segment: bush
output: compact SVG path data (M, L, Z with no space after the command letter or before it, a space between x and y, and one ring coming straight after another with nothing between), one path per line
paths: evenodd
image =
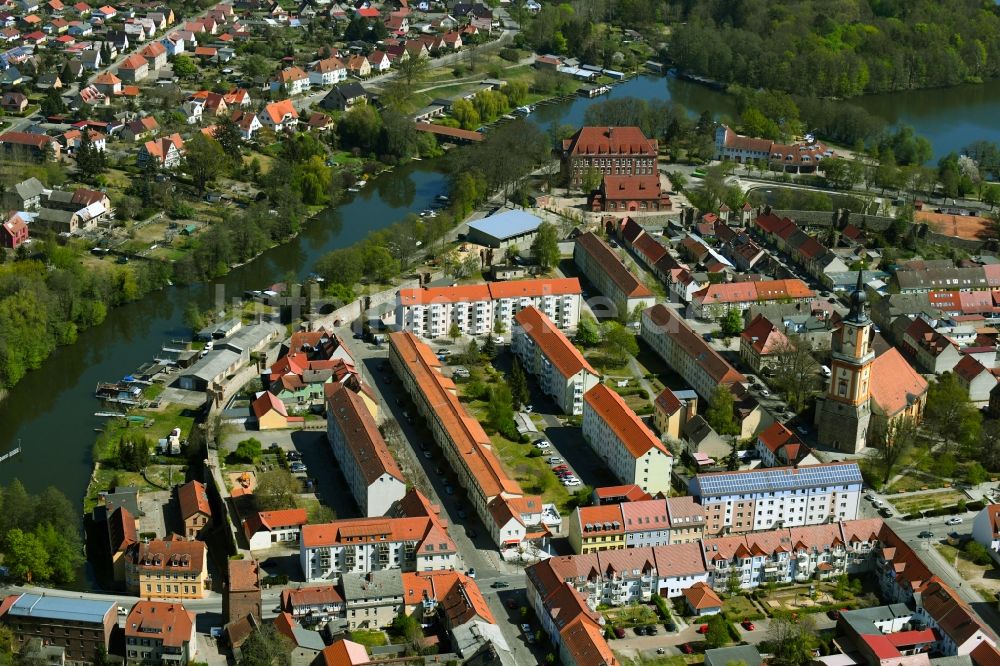
M964 552L974 563L981 565L991 565L992 559L987 549L981 544L975 541L969 541L964 547Z
M521 57L521 53L519 49L513 48L503 48L499 50L498 54L501 58L510 62L515 62L519 61Z
M657 594L653 594L652 597L654 603L662 620L669 621L671 616L665 600Z

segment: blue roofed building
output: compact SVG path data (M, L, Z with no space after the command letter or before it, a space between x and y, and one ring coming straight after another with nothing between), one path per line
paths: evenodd
M3 621L10 627L18 642L22 644L33 639L40 639L44 645L55 646L63 649L66 664L91 664L99 648L103 647L107 651L113 628L117 626L118 606L117 602L24 593L7 597L0 606Z
M777 467L748 470L697 474L689 481L689 492L704 509L706 516L705 537L821 524L857 519L862 487L862 476L858 464L852 461L795 467Z
M494 248L505 249L512 246L527 247L534 239L542 220L538 217L522 210L511 210L467 223L469 229L466 240L473 243Z

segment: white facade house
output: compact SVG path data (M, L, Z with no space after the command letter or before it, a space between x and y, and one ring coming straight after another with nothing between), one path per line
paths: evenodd
M814 525L857 518L863 482L859 466L854 462L833 463L795 467L760 468L752 470L698 474L690 480L688 491L704 508L706 515L706 536L767 530L775 528Z
M344 573L365 573L389 569L399 569L407 571L437 571L454 569L457 563L457 549L442 523L435 516L407 518L365 518L336 521L331 523L303 526L300 544L300 563L307 582L337 578Z
M346 80L347 78L347 69L345 64L338 58L333 57L320 60L311 67L309 73L309 81L312 86L331 86Z
M651 494L661 492L669 495L673 460L671 454L665 446L626 404L620 396L603 384L598 384L584 395L583 420L583 435L586 442L623 484L634 484Z
M1000 563L1000 504L989 504L978 513L973 522L972 538L987 549L994 560Z
M285 510L258 512L249 516L244 520L243 527L251 551L267 549L279 545L286 545L296 543L300 540L302 526L307 523L307 515L305 509L289 509Z
M372 415L362 399L354 390L341 383L331 383L326 390L328 442L355 500L365 516L384 516L395 501L402 499L406 492L406 485L403 475L387 446Z
M485 283L447 287L404 289L397 291L396 324L401 329L429 339L445 337L454 323L464 335L481 336L500 330L510 331L514 316L522 309L533 306L547 315L561 329L575 330L579 320L581 288L577 278L564 278Z
M520 360L526 371L534 375L543 391L554 399L556 403L565 414L578 415L583 413L583 395L599 382L598 374L577 349L549 318L532 306L522 309L514 318L511 341L512 350Z

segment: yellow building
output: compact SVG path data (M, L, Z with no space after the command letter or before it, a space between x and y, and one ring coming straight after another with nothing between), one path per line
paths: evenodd
M579 507L570 520L569 541L574 553L581 554L600 551L622 549L626 548L624 521L622 514L621 505L598 505L600 506Z
M190 599L203 597L207 587L206 544L200 541L188 541L174 535L165 540L158 539L145 543L137 543L129 552L126 570L126 588L133 594L146 598Z
M257 420L259 430L279 429L288 427L288 415L285 407L281 400L268 391L264 391L251 405L252 411Z
M686 391L676 392L666 387L654 401L654 424L661 436L667 435L675 440L680 440L684 425L697 414L697 395L692 391Z

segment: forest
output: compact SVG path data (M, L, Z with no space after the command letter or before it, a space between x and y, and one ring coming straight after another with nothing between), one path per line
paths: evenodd
M1000 9L990 0L779 0L666 0L674 31L665 52L666 60L679 69L723 82L790 92L798 95L847 98L864 94L948 86L1000 77Z

